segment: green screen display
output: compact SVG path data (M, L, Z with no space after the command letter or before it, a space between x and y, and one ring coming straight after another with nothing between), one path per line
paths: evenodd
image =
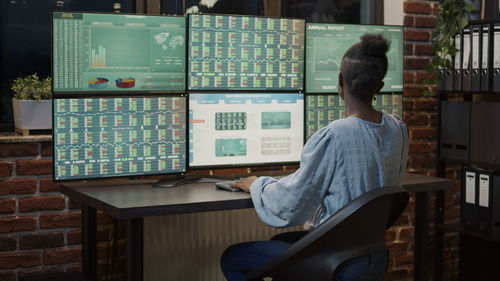
M186 51L185 28L185 17L177 17L86 13L71 13L55 12L53 16L53 68L54 92L122 92L127 91L138 92L148 92L183 91L185 87L185 55Z
M306 134L306 141L318 130L326 126L333 121L347 117L345 105L344 101L337 95L308 95L306 98L306 114L305 118L306 122L305 126ZM403 97L399 94L381 94L376 96L371 105L377 110L389 114L395 114L402 117L403 107Z
M189 26L188 55L188 89L195 90L303 90L304 46L304 20L222 15L200 15L190 14L188 18Z
M360 37L367 33L383 34L391 43L390 48L387 54L389 63L387 75L384 80L385 84L381 92L403 92L403 39L404 35L402 26L357 25L323 24L308 23L306 26L306 93L338 93L338 75L341 61L344 54L352 45L360 41Z

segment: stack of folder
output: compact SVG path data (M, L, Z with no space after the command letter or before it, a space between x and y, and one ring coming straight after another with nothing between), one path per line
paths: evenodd
M500 237L500 174L496 171L492 171L477 169L470 167L464 167L463 171L461 199L461 222L464 229L496 237Z
M452 59L452 69L443 69L439 71L442 79L439 90L444 91L484 92L500 92L500 23L483 23L470 25L454 37L455 46L459 50Z

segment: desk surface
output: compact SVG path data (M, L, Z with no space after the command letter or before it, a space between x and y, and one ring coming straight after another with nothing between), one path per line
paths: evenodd
M152 184L157 181L133 180L110 180L105 182L74 182L62 184L62 193L68 196L73 200L102 211L118 219L124 219L160 215L211 211L250 208L253 204L248 193L240 192L230 192L216 189L214 183L199 182L187 184L173 188L153 188ZM403 183L403 187L410 192L425 192L450 189L453 184L452 180L406 173Z

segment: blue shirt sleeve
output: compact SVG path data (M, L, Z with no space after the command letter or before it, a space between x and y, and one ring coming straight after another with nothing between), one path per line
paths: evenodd
M260 177L251 185L250 190L251 196L257 213L263 222L274 227L285 227L302 224L312 217L325 196L328 189L331 183L335 167L335 147L332 132L325 127L314 134L304 146L301 158L300 168L294 173L279 180L269 177Z

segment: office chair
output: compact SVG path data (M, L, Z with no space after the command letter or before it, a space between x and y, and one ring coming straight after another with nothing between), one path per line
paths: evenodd
M344 262L356 257L387 250L385 239L385 231L397 220L408 204L409 194L399 186L393 186L374 189L362 195L351 202L320 225L313 231L304 236L283 253L264 265L251 272L247 276L247 281L303 281L307 280L316 281L334 281L335 270Z

